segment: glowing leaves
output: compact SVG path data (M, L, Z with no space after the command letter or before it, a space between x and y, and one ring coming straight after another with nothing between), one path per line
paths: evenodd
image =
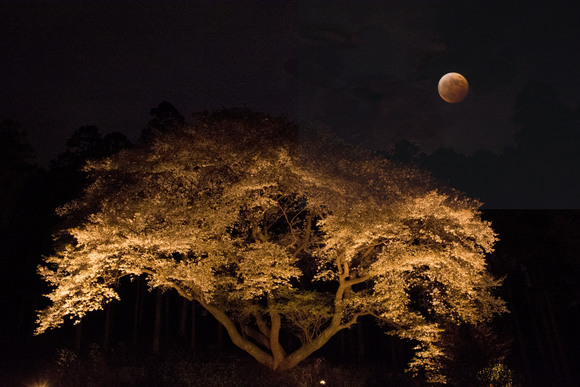
M480 248L485 252L490 252L496 240L496 237L488 222L485 222L480 219L478 208L480 204L472 200L434 191L430 191L423 195L415 198L407 203L405 210L406 216L410 219L415 219L425 223L425 227L437 232L440 235L444 234L447 240L458 240L472 248Z
M257 297L262 296L266 293L279 288L289 287L289 283L290 279L299 277L302 273L298 268L294 266L296 259L290 256L286 251L276 244L267 242L263 243L255 243L249 246L247 250L243 251L236 266L239 279L236 290L240 291L244 299L251 299Z
M442 351L438 343L440 324L463 322L480 323L505 310L504 305L491 291L500 284L485 272L485 254L492 251L496 237L489 224L481 220L477 204L455 192L438 190L430 178L419 171L402 167L326 137L298 143L291 125L256 115L237 117L201 115L197 124L160 135L154 141L88 167L94 179L82 198L63 207L61 213L77 220L76 226L61 231L65 245L49 258L39 272L52 285L51 306L39 314L39 332L59 325L67 315L78 318L116 297L113 284L122 277L146 275L151 288L173 288L188 299L196 299L225 326L234 342L268 367L290 368L326 343L336 333L355 324L360 316L373 315L391 328L396 335L419 342L411 369L424 368L436 381ZM288 329L301 339L303 346L285 358L278 342L278 329ZM236 330L243 325L247 336ZM275 347L276 354L264 352Z
M414 348L415 354L409 365L407 371L417 374L422 371L426 373L427 382L432 383L440 383L445 384L446 380L441 363L445 353L439 343L441 334L443 330L437 324L431 323L422 322L411 325L413 328L399 330L397 333L398 336L418 341L418 345Z
M330 295L313 291L302 291L300 292L287 289L282 289L276 292L280 300L276 309L290 321L292 325L292 330L295 331L302 343L306 343L310 342L319 334L322 329L333 316L332 301Z
M94 261L99 258L98 254L92 253L86 253L80 254L69 246L61 255L47 259L48 263L57 264L56 268L44 266L39 267L39 273L55 288L48 296L52 303L50 307L39 313L37 321L38 325L35 333L39 334L50 328L56 327L63 323L67 315L77 323L87 312L102 309L105 303L114 299L120 299L112 287L114 276L105 268L94 265Z

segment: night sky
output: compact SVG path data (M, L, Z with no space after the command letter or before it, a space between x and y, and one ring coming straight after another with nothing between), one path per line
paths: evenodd
M512 120L517 97L531 81L543 83L558 93L556 99L576 114L575 125L578 129L580 49L580 14L573 2L460 1L293 2L294 1L232 1L150 2L138 1L2 1L0 16L0 117L20 121L37 153L38 164L45 165L64 149L65 140L82 125L96 125L104 133L120 131L134 142L150 118L150 109L169 100L187 119L195 111L243 106L272 115L286 115L294 121L327 126L347 140L387 152L400 140L410 140L428 154L444 146L468 157L478 150L488 150L499 156L508 147L518 147L513 137L520 128ZM455 105L444 102L436 92L440 77L450 71L462 73L471 85L466 100ZM573 194L561 201L545 199L555 194L547 192L521 206L580 208L580 199ZM542 162L566 177L574 190L579 186L575 161L552 163L550 155ZM554 130L546 123L539 134L549 142ZM523 169L526 180L534 180L533 169ZM489 200L502 207L495 198L502 195L496 192ZM517 207L512 200L503 207ZM569 169L562 174L562 165Z

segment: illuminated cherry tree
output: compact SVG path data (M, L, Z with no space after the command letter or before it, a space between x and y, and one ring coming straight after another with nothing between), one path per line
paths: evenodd
M408 367L414 371L425 371L431 381L445 381L440 363L445 354L440 341L443 326L452 323L480 324L505 310L504 303L492 294L499 283L486 272L485 254L492 251L496 237L488 222L480 220L479 203L448 189L438 188L427 176L415 170L398 166L322 135L310 139L298 135L297 127L289 122L241 110L199 114L192 125L157 135L153 140L105 160L86 166L93 179L83 197L60 208L60 213L77 222L57 235L58 249L38 271L54 287L49 295L52 305L39 312L37 334L58 326L68 318L78 321L89 311L102 309L105 304L119 298L115 286L121 277L146 275L151 288L174 289L184 298L197 301L224 326L234 344L271 369L280 370L292 368L329 341L335 334L356 324L361 316L372 315L383 324L388 333L416 342L415 356ZM301 345L297 348L284 348L279 339L282 328L299 337Z

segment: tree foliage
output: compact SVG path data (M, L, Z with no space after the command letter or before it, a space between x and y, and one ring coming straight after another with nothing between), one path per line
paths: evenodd
M409 367L414 371L424 370L431 381L444 381L440 363L445 354L440 343L442 327L449 322L479 324L505 309L502 301L491 294L499 282L486 273L484 254L492 251L496 236L488 223L480 220L479 204L454 191L439 188L423 173L399 166L346 145L326 135L299 137L297 127L288 121L242 110L197 114L192 125L176 127L135 148L87 166L93 178L83 197L62 207L59 212L76 220L76 226L62 230L57 236L59 248L40 268L40 273L54 288L48 296L53 304L39 313L37 334L61 324L68 316L75 320L119 297L114 288L121 277L146 275L151 288L174 289L187 299L196 300L225 327L234 344L271 369L290 369L326 343L336 333L355 324L362 315L373 315L390 333L416 342L416 355ZM301 339L299 348L283 348L279 339L281 329L287 329Z

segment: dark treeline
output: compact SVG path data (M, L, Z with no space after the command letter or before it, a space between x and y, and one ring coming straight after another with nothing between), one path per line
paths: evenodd
M507 360L521 376L522 385L539 386L557 385L561 386L574 385L580 376L579 371L574 365L580 354L579 350L580 338L577 328L580 321L580 289L577 282L580 274L580 263L578 259L580 248L576 234L580 228L580 210L483 210L484 218L491 222L500 239L493 254L488 259L489 268L494 274L506 277L500 293L507 302L510 313L495 321L495 333L508 339L509 356Z
M580 176L577 172L580 168L580 106L574 110L560 101L558 94L551 86L538 82L529 82L517 97L512 120L519 128L514 138L515 146L506 147L499 155L489 151L481 150L467 156L449 148L441 148L430 154L421 153L419 146L408 141L398 142L388 154L390 158L406 163L414 163L430 171L435 177L448 182L454 187L465 192L470 196L481 199L487 209L561 209L580 208Z
M79 195L88 182L82 168L87 161L102 158L153 138L156 134L187 123L184 117L168 101L151 110L152 118L144 128L138 143L133 145L120 133L101 134L95 126L80 127L68 140L64 151L44 169L34 165L34 152L19 124L5 119L0 125L0 226L2 317L0 321L0 375L31 372L66 349L77 355L97 350L108 360L135 357L160 359L179 352L195 359L235 350L221 326L194 304L171 292L149 292L144 277L119 282L120 302L112 302L104 310L87 315L79 325L67 324L62 328L37 337L33 336L35 312L46 305L46 286L35 272L42 257L53 249L52 234L62 225L54 210ZM574 366L580 342L577 328L580 318L577 280L580 269L577 258L580 251L575 235L580 228L580 211L570 210L484 210L484 218L491 221L500 238L496 251L489 259L490 271L506 278L501 292L511 312L497 320L491 330L467 331L457 328L447 342L453 347L453 384L468 385L476 372L488 366L490 359L513 370L515 378L525 385L569 385L580 377ZM544 208L563 208L578 200L580 188L576 171L580 161L577 150L580 143L579 114L565 106L548 86L532 82L526 88L516 102L514 121L520 125L515 148L508 148L500 155L480 151L468 157L449 149L441 149L430 155L421 154L418 147L408 142L398 143L388 156L398 161L417 164L453 186L483 200L488 208L533 207L539 198ZM384 334L382 329L365 320L361 324L339 335L317 354L337 363L380 363L386 373L401 373L410 356L409 345Z

